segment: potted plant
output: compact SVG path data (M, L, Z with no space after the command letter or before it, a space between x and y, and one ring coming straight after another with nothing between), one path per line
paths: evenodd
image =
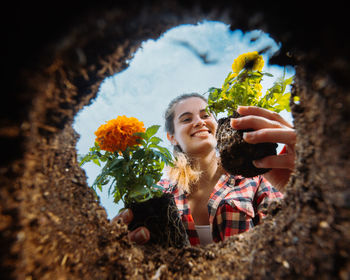
M91 161L100 166L104 164L100 173L96 178L92 186L96 194L96 188L101 189L109 184L108 195L113 194L115 204L123 200L125 207L133 211L134 219L128 226L131 231L140 226L146 226L150 231L150 244L159 244L163 246L182 247L188 244L188 239L174 200L173 195L163 192L157 183L161 178L164 165L172 165L172 156L167 149L159 145L162 140L155 136L160 126L154 125L145 130L143 122L132 117L118 116L99 127L95 133L96 137L95 143L88 153L80 159L80 165Z
M208 109L217 116L220 112L226 115L218 120L218 127L216 135L218 143L217 147L220 154L221 163L224 169L231 174L240 175L247 177L251 177L266 173L270 169L257 168L252 164L253 160L276 154L277 143L271 143L249 144L243 140L243 133L250 130L236 130L231 127L230 122L230 118L239 118L240 116L236 110L239 105L244 106L256 106L279 112L285 109L290 112L289 104L290 94L285 92L288 85L292 83L294 77L285 78L285 71L282 77L276 80L271 88L262 96L262 87L261 82L264 76L273 76L270 74L262 71L264 64L264 60L256 51L239 55L234 61L232 65L232 71L227 76L221 88L217 88L213 87L209 89Z

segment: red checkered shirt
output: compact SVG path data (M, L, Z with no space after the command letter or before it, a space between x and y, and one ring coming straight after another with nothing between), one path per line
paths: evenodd
M266 215L268 204L275 199L280 199L284 196L272 186L264 177L260 176L249 178L244 178L240 176L236 176L225 174L219 180L209 198L208 204L209 220L212 236L214 242L224 241L230 236L247 231L261 222ZM186 193L175 185L172 185L167 179L163 179L157 184L164 188L165 192L173 194L177 206L183 223L186 229L191 245L196 245L200 244L199 237L195 228L195 224L190 209Z

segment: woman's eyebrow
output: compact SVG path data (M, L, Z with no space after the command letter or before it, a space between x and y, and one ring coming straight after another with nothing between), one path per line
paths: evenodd
M190 112L186 112L182 113L181 115L179 115L178 119L179 119L186 115L192 115L192 113Z
M192 113L190 112L186 112L182 113L181 115L179 115L178 119L179 119L184 116L187 115L192 115ZM201 108L200 113L206 112L206 109L202 109Z

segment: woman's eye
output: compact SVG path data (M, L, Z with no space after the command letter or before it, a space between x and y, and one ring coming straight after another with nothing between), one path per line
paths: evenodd
M205 119L210 117L210 115L209 114L205 114L205 116L204 114L202 118L206 118Z
M181 121L183 122L188 122L192 120L190 118L186 118Z

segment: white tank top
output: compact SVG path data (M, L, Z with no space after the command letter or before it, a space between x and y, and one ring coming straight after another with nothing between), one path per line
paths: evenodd
M213 241L211 232L210 225L195 225L195 228L198 234L201 246L202 245L206 245L212 243Z

